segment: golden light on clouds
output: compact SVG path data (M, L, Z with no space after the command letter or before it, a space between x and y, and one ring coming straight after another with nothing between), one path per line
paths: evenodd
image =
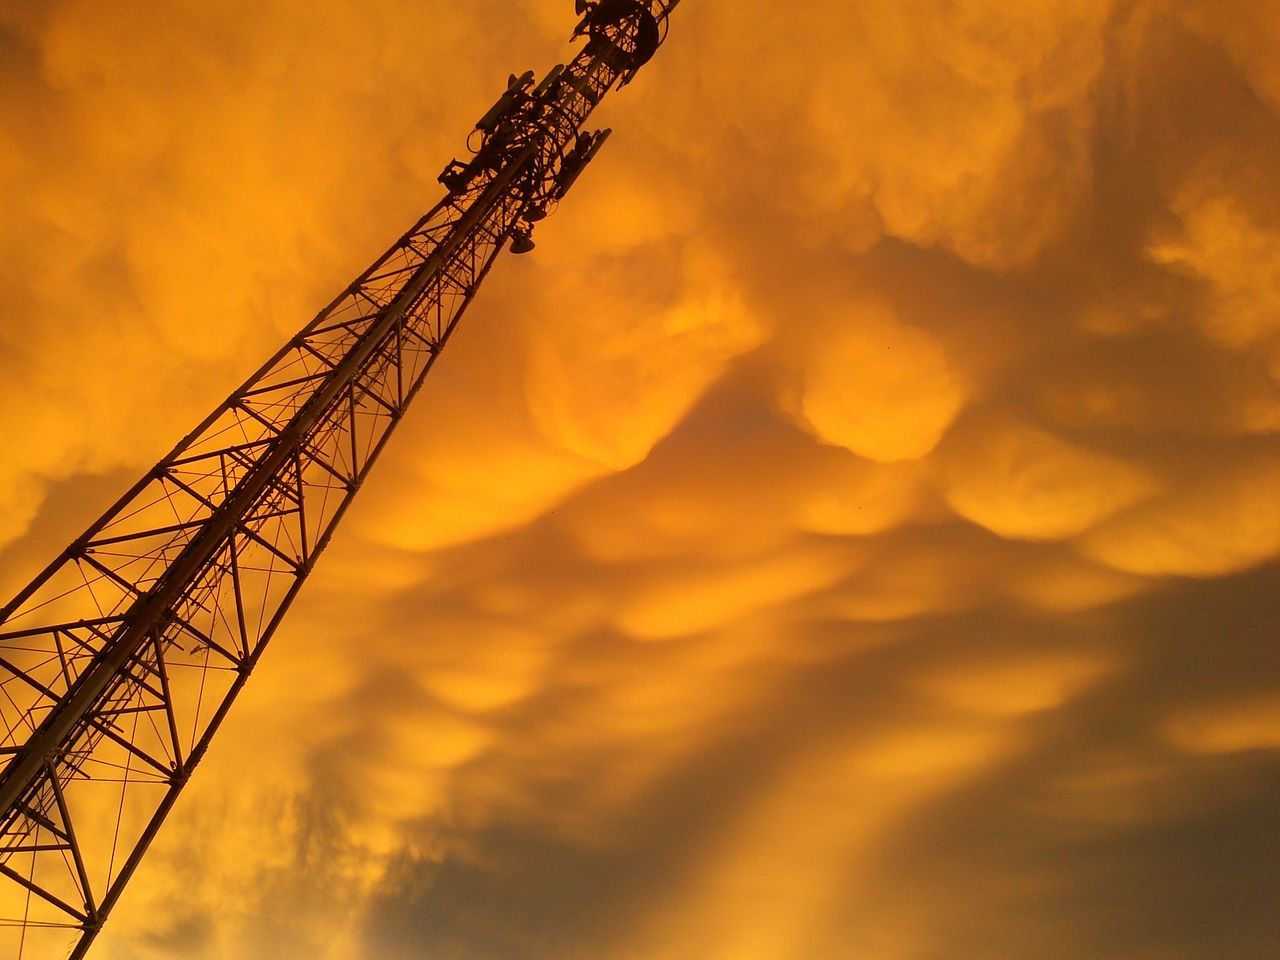
M856 305L839 317L814 324L813 340L801 376L797 415L801 423L826 443L842 446L866 459L883 463L922 458L936 446L963 404L963 393L939 343L925 331L903 325L885 304Z
M1280 15L1270 1L826 0L795 6L683 0L662 51L599 118L617 132L539 235L536 252L497 265L95 948L98 960L409 960L1022 960L1255 960L1275 953L1280 674ZM146 3L40 0L0 6L0 584L15 590L439 195L434 179L509 74L567 57L568 0Z
M999 716L1024 714L1059 707L1076 691L1088 689L1100 677L1110 672L1109 666L1095 657L1051 655L1033 655L1022 661L1003 660L993 663L968 663L942 666L923 677L920 682L921 689L942 703L968 713Z
M1081 544L1086 553L1118 569L1141 574L1199 576L1214 576L1250 568L1280 551L1280 504L1271 496L1280 468L1271 460L1258 463L1245 462L1216 470L1211 475L1183 483L1182 488L1154 503L1133 510L1092 532Z
M1224 704L1215 709L1188 711L1170 720L1166 728L1170 740L1178 746L1199 753L1213 754L1252 750L1272 750L1280 746L1280 701L1275 698L1261 701Z
M948 502L958 514L1008 539L1043 540L1066 538L1087 531L1105 518L1145 497L1152 485L1142 472L1118 459L1082 448L1032 425L1002 417L977 414L952 433L942 458L943 484Z
M639 252L596 260L589 272L563 264L549 282L547 311L558 313L557 322L529 325L527 400L529 417L540 434L554 445L611 470L623 470L643 460L656 442L669 434L709 385L722 375L729 361L764 340L763 323L747 309L722 265L697 244L674 241L654 257Z

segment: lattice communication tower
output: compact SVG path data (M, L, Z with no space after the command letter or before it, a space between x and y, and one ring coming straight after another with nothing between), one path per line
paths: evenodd
M517 254L532 249L531 227L555 208L610 133L584 131L585 121L609 91L628 82L662 43L676 0L575 0L584 45L572 60L536 80L532 71L515 77L472 132L473 155L450 163L439 178L448 193L0 611L0 958L83 957L363 482L496 258L507 245Z

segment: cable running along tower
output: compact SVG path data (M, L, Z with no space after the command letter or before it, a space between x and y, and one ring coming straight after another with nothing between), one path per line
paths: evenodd
M83 957L384 446L495 259L508 243L517 254L532 249L531 228L560 201L609 134L582 129L608 91L626 83L660 46L677 0L575 0L585 44L573 59L537 80L531 71L515 78L473 130L473 156L451 162L439 177L448 194L0 611L0 958Z

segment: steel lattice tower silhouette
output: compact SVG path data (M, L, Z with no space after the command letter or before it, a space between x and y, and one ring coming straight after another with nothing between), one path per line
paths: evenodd
M439 178L449 193L212 413L0 612L0 959L84 956L345 512L497 256L509 243L515 253L532 249L531 226L553 210L609 133L584 131L583 124L611 88L625 84L661 45L676 0L575 0L585 44L569 64L555 67L536 83L532 71L515 78L475 128L473 157L450 163Z

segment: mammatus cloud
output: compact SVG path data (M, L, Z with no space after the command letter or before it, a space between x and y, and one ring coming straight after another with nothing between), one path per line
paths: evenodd
M925 330L902 323L885 303L852 304L839 316L813 322L805 359L790 396L784 394L783 403L792 409L800 425L825 442L844 447L862 458L883 463L920 459L935 448L963 404L965 395L941 345Z
M97 951L103 958L310 958L847 960L1249 958L1280 941L1274 915L1278 474L1279 22L1269 3L949 2L771 5L688 0L659 56L600 119L619 131L525 257L498 266L121 905ZM566 3L152 4L53 1L0 11L0 181L10 202L0 235L1 583L16 587L437 196L434 177L511 69L553 63L572 15Z

